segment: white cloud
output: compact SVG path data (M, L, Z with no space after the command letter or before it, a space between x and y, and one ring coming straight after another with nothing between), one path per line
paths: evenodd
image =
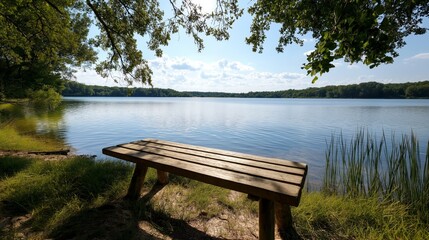
M269 91L292 89L300 89L312 87L310 78L303 73L285 72L276 72L258 71L253 66L237 61L232 61L225 59L210 62L206 62L185 58L164 56L164 57L147 61L153 72L152 81L154 87L161 88L169 88L181 91L206 91L229 92ZM78 81L87 84L96 85L117 86L112 79L104 79L100 77L93 71L78 71L76 77ZM126 86L126 83L122 83L121 86ZM135 84L136 88L142 85Z
M173 64L170 66L174 69L181 70L186 70L193 71L198 70L198 67L195 67L186 63L175 63L177 64Z
M311 50L304 52L304 56L307 56L311 54L314 50L313 48L312 50Z
M419 53L421 54L417 54L409 58L405 59L405 61L416 60L425 60L429 59L429 53Z
M336 60L331 63L336 67L339 67L344 65L344 62L343 62L339 60Z
M203 14L204 13L209 13L215 10L217 2L216 0L190 0L194 3L200 6L201 6Z
M355 62L355 64L351 64L347 65L347 69L360 69L359 64L358 66Z
M156 59L149 62L153 72L153 83L155 87L164 88L170 88L182 91L211 91L234 92L265 91L295 88L304 88L309 87L309 81L304 74L296 73L282 72L278 73L257 71L253 66L237 61L232 61L225 59L209 62L198 61L186 58L180 58L164 56L162 59ZM192 65L192 71L188 69Z
M302 41L303 39L304 43L309 42L315 42L315 39L313 38L303 38Z
M375 79L376 79L374 75L362 75L357 77L357 81L360 83L365 82L375 81Z

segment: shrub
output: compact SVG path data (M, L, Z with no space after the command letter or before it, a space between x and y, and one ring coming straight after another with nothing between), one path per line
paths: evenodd
M46 107L50 109L51 110L55 109L60 103L62 98L60 94L56 92L53 88L48 86L44 86L41 90L34 91L30 91L29 94L28 94L31 100L36 106L41 107Z

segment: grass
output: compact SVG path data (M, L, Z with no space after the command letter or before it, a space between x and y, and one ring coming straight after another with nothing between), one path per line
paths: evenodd
M423 222L429 223L429 141L426 151L425 160L421 159L421 155L419 144L416 137L413 132L410 136L403 135L399 142L393 134L389 142L384 134L380 139L361 129L348 143L341 134L337 137L332 136L326 155L326 170L323 190L328 193L348 196L353 197L361 197L376 198L385 201L396 202L400 202L407 206L410 211L420 216Z
M5 236L16 237L16 232L25 229L31 229L32 234L27 235L27 239L60 238L72 238L77 236L81 239L100 238L106 239L143 238L154 233L144 231L138 227L144 222L149 223L152 228L159 233L176 239L203 238L211 234L221 237L247 239L257 235L257 203L247 199L245 195L183 178L173 176L170 183L149 199L143 199L134 205L121 199L126 192L132 172L131 166L121 162L99 161L78 157L63 161L48 161L29 159L21 157L0 157L0 217L10 217L31 214L31 218L22 225L20 230L3 227L0 231ZM300 207L292 209L296 227L299 234L306 239L423 239L429 235L427 227L417 216L410 213L405 205L398 202L381 202L377 199L360 197L352 198L330 195L319 192L303 193ZM155 171L149 171L144 188L148 193L156 179Z
M97 162L87 158L78 157L63 161L47 161L18 157L1 157L0 162L1 175L0 188L0 201L4 204L2 211L12 216L16 215L31 214L32 218L29 224L34 232L42 231L42 235L50 233L65 221L86 209L95 208L112 201L122 194L128 183L132 168L117 162Z
M302 202L298 208L293 209L297 230L303 238L310 239L426 239L429 235L428 226L421 222L416 215L410 214L406 206L398 202L381 202L377 199L360 197L350 198L332 195L327 195L320 192L306 193L302 198Z

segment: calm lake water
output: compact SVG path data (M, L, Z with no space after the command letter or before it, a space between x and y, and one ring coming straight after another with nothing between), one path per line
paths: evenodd
M37 132L50 132L73 148L76 153L95 155L101 159L107 158L100 151L104 147L145 138L155 138L272 157L281 158L308 163L310 168L309 176L310 182L318 182L323 175L326 147L331 135L342 133L347 138L352 136L362 128L380 137L383 130L388 135L395 133L398 139L402 134L410 134L413 130L421 142L421 151L425 150L429 135L429 100L329 99L243 99L221 98L80 98L65 98L60 111L50 116L43 115L37 119Z

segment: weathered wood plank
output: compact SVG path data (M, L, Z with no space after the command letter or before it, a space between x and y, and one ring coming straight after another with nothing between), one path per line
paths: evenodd
M274 232L275 227L274 214L274 205L273 201L266 199L261 198L259 201L259 239L262 240L273 240L275 235Z
M285 166L299 168L303 169L307 169L307 164L286 160L282 159L262 157L260 156L247 154L223 150L212 148L198 146L185 144L154 139L146 139L139 141L135 142L146 142L157 143L165 145L173 146L197 150L205 152L214 153L227 156L239 157L240 158L269 163Z
M262 162L244 158L225 155L221 155L216 153L211 153L193 149L171 146L157 143L147 142L134 142L131 144L137 144L142 147L152 147L166 150L180 153L193 155L210 159L215 159L226 162L231 163L235 163L244 165L254 167L261 169L271 170L281 172L292 174L302 175L305 173L305 169L298 168L286 166L270 163Z
M137 200L140 196L144 181L148 168L144 163L136 163L136 164L132 178L127 194L125 198L133 200Z
M168 184L169 180L169 176L168 172L160 171L162 170L157 170L157 174L158 182L162 184Z
M289 205L276 202L274 206L275 212L275 216L276 222L279 232L287 232L291 230L289 229L293 229L293 222L292 218L291 209Z
M298 206L301 194L301 187L291 184L269 180L263 178L252 176L245 174L228 171L212 167L190 163L172 158L158 155L145 153L135 150L119 147L111 147L103 149L103 153L108 155L129 161L136 162L144 161L145 165L155 168L162 171L168 172L200 181L219 186L238 191L269 199L294 206Z
M133 144L124 144L119 146L122 147L150 154L154 154L192 163L202 165L213 167L233 172L242 173L263 178L301 186L303 182L302 176L297 175L284 172L281 174L278 172L271 170L262 169L255 167L243 165L235 163L231 163L220 161L216 159L200 157L198 156L192 155L169 151L157 148L155 148ZM211 174L210 172L205 174Z

